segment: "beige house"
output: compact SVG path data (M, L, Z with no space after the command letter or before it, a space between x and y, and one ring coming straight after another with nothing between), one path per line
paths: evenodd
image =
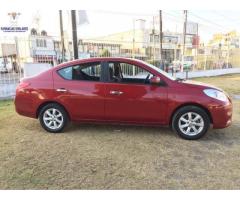
M88 42L99 42L109 44L120 44L121 46L120 52L121 56L129 57L138 58L146 60L160 60L160 54L159 31L152 32L154 31L147 29L136 29L104 36L91 39L88 40ZM163 43L162 48L163 59L171 62L174 60L179 60L181 56L182 46L182 34L178 33L168 32L167 31L163 33ZM186 39L186 43L185 56L194 56L193 36L188 35Z

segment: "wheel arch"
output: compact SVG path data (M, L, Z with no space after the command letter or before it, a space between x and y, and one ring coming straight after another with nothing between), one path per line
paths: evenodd
M213 120L210 112L207 108L200 104L196 103L191 103L191 102L189 103L185 103L178 106L173 110L170 117L169 124L171 126L174 115L178 110L184 107L189 106L195 106L200 108L204 110L209 117L211 125L213 122Z
M70 115L68 111L65 107L66 106L64 106L60 103L56 101L47 101L45 102L44 102L38 106L36 113L36 118L38 118L40 113L41 109L45 106L52 103L57 104L63 108L67 114L69 120L71 120L71 119Z

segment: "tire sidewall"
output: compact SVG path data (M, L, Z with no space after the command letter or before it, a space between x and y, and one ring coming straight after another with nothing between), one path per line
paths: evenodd
M201 108L194 106L185 106L187 107L180 108L175 114L172 121L172 126L174 131L181 137L185 139L192 140L198 139L204 136L208 130L210 126L210 120L208 114ZM194 112L198 114L202 117L204 122L204 126L202 131L196 135L192 136L184 134L180 129L178 123L181 116L187 113L188 112Z
M68 117L66 112L64 108L63 108L57 104L53 103L49 104L48 104L42 108L39 114L39 120L42 127L48 132L55 133L59 133L63 131L63 130L66 126L68 122ZM43 116L46 110L52 108L54 108L58 110L62 114L63 118L63 122L61 126L57 129L51 129L45 125L43 118Z

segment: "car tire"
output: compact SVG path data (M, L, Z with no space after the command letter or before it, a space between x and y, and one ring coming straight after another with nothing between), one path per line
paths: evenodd
M181 137L185 139L191 140L195 140L200 138L204 136L208 130L210 126L210 120L209 116L206 112L206 111L199 107L195 106L186 106L177 110L174 115L172 121L172 127L175 132Z
M54 103L52 103L45 105L40 111L39 116L39 120L42 127L47 131L53 133L58 133L62 132L67 125L69 120L68 115L64 108L58 104Z

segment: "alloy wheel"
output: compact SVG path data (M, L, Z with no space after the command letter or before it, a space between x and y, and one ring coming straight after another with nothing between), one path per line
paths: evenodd
M63 116L63 115L58 109L54 108L50 108L46 110L43 115L43 121L46 126L50 129L54 130L58 129L62 126L64 121Z
M194 136L198 134L203 130L204 126L204 121L202 117L202 116L197 113L193 112L188 112L184 114L179 118L178 124L179 128L183 134L190 136Z

